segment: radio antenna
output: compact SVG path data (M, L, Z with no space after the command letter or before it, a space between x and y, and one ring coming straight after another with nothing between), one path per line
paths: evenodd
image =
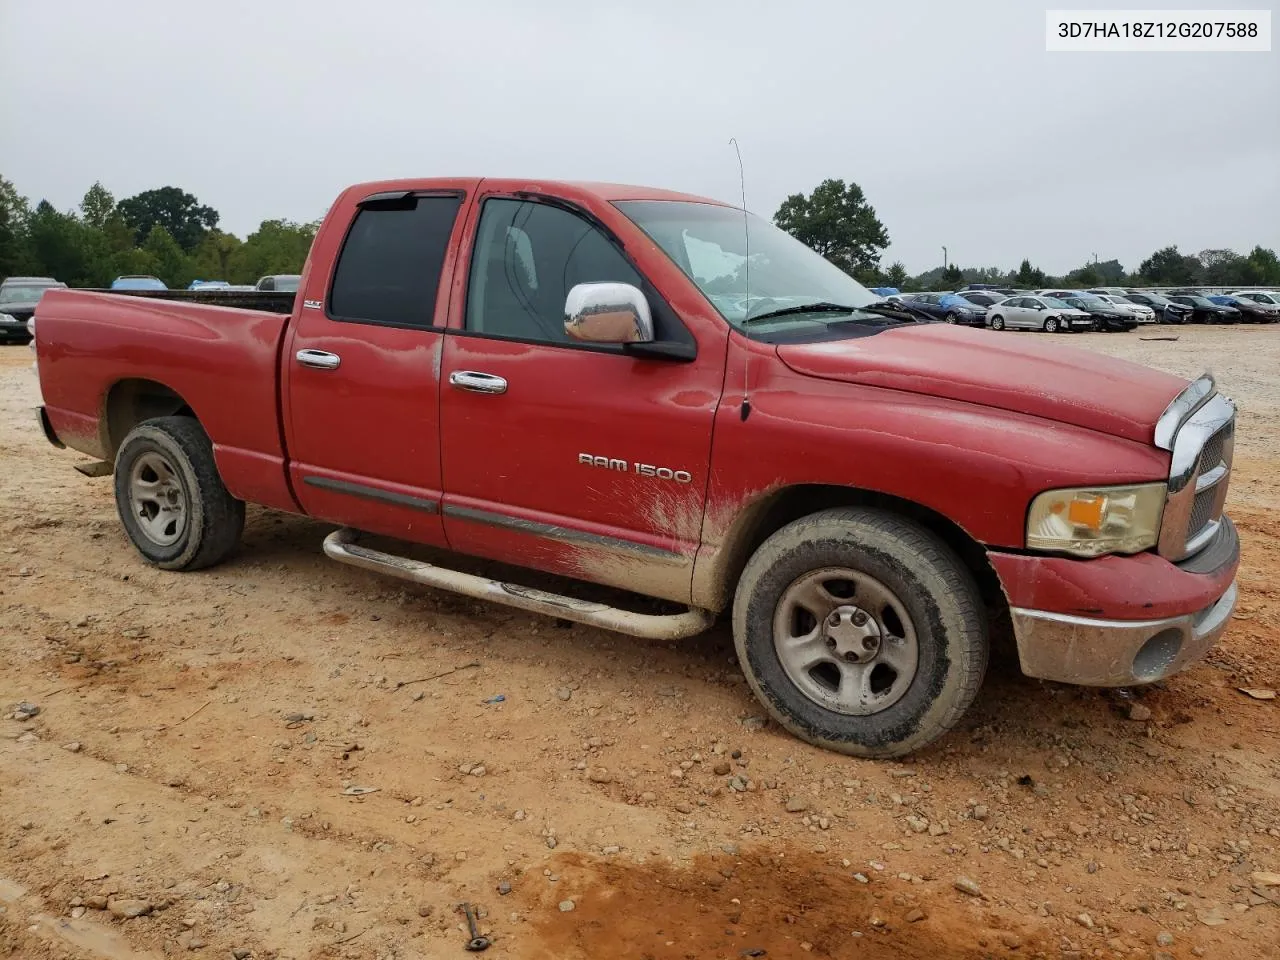
M746 312L750 312L749 264L750 260L749 237L749 218L746 202L744 169L739 144L735 137L731 137L729 143L734 147L738 162L744 231L744 300ZM749 383L750 353L748 351L744 360L744 382L743 395L740 411L741 420L745 421L750 414Z

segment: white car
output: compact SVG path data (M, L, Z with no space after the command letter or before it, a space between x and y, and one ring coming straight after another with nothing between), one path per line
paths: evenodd
M1261 291L1254 290L1250 291L1239 291L1231 293L1230 296L1250 300L1260 304L1280 307L1280 292L1272 291Z
M1089 313L1072 307L1063 301L1048 296L1013 296L987 308L985 325L994 330L1015 329L1041 330L1049 333L1094 329L1094 320Z
M1133 315L1139 323L1156 323L1155 312L1148 306L1132 302L1123 296L1107 294L1095 294L1098 298L1119 308Z

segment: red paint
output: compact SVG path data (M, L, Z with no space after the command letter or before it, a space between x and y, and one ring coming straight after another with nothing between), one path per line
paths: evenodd
M1229 587L1236 575L1238 560L1208 575L1188 573L1156 554L1146 553L1128 557L1110 556L1087 560L1017 555L992 551L987 555L1000 578L1011 606L1053 611L1088 617L1123 620L1146 620L1178 616L1203 610L1219 599Z
M778 352L784 363L798 372L813 376L957 400L1024 413L1150 444L1154 424L1170 398L1185 386L1184 380L1153 369L1057 343L1028 341L1012 336L993 337L989 332L948 325L902 328L878 336L831 343L781 347Z
M393 180L351 187L334 204L311 249L292 318L249 311L72 291L50 290L36 311L41 384L52 425L75 448L100 456L109 454L103 412L111 386L128 377L158 381L184 398L212 436L227 487L244 499L375 532L688 601L695 564L712 564L736 515L773 491L802 483L858 487L913 501L946 516L986 546L1014 604L1117 618L1147 618L1196 611L1221 594L1234 571L1189 575L1153 555L1083 561L1026 557L998 551L1022 548L1026 510L1034 494L1052 487L1159 480L1168 473L1168 455L1150 445L1155 419L1185 382L1155 371L1062 346L941 326L906 327L859 339L820 345L771 346L734 334L691 281L610 202L623 199L699 199L645 188L532 180ZM462 332L469 262L482 198L518 192L555 196L584 208L615 231L630 258L677 314L698 344L694 362L678 363L471 336ZM361 198L386 190L464 192L435 306L433 331L336 322L303 301L325 301L337 253ZM509 391L499 396L458 391L446 382L454 370L478 370L507 378ZM321 372L296 365L294 355L304 347L341 354L341 369ZM642 477L631 468L638 462L689 472L688 484ZM307 479L368 487L384 499L356 496L307 483ZM580 454L623 460L625 472L581 465ZM515 523L478 522L476 509ZM750 395L751 415L741 419L743 394Z

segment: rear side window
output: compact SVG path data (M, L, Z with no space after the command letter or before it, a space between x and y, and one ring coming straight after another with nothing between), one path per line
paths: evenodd
M346 238L337 263L328 304L331 319L409 327L432 327L441 272L456 216L463 199L459 196L428 196L374 203L361 208Z

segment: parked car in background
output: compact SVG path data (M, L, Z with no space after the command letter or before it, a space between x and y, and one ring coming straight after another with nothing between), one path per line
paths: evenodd
M1270 291L1237 291L1230 294L1233 296L1259 303L1276 305L1280 308L1280 292Z
M66 284L49 277L15 276L5 279L0 285L0 343L28 343L31 339L27 324L45 291L52 288L65 288Z
M978 290L959 291L956 295L983 309L984 315L987 308L1006 299L1006 295L994 291Z
M0 283L0 343L28 343L31 339L29 323L37 304L48 289L65 288L66 284L49 277L25 276L11 276Z
M869 288L871 292L883 297L891 297L900 294L901 291L895 287L885 286L887 287L873 287Z
M1095 329L1102 331L1129 331L1137 328L1138 320L1134 315L1099 297L1082 291L1060 290L1045 290L1041 294L1062 300L1071 307L1088 313L1093 319Z
M222 280L193 280L188 286L188 290L207 289L229 289L231 286L228 281Z
M1280 319L1280 305L1266 304L1248 299L1231 295L1212 295L1207 298L1220 306L1231 307L1239 311L1241 322L1264 323L1275 322Z
M994 330L1015 329L1041 330L1045 332L1064 332L1093 330L1094 321L1091 315L1055 298L1044 296L1024 296L1008 298L987 309L984 324Z
M1095 293L1098 299L1111 304L1121 310L1130 313L1140 323L1156 323L1156 316L1154 310L1148 306L1132 302L1121 296Z
M112 290L150 290L163 291L168 289L167 285L157 277L146 275L123 275L116 278L111 285Z
M1168 298L1173 302L1181 304L1191 309L1189 322L1198 323L1237 323L1241 318L1241 312L1233 307L1217 304L1202 294L1192 291L1176 292Z
M1180 324L1184 322L1190 322L1191 308L1184 305L1173 302L1166 297L1160 294L1137 291L1128 291L1124 296L1127 300L1136 304L1144 305L1153 310L1158 322L1172 324Z
M261 277L254 288L261 291L297 292L299 288L301 277L295 274L271 275Z
M907 299L906 303L927 316L953 324L984 325L986 308L955 294L945 293L920 293Z

